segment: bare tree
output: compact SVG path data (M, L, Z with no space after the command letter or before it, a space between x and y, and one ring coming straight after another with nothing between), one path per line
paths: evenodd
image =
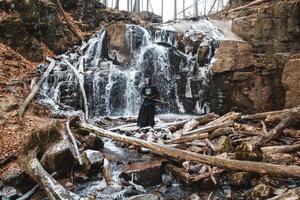
M177 18L177 0L174 0L174 20L178 19Z
M119 0L116 0L115 7L115 9L119 9Z
M164 4L164 0L161 0L161 16L163 20L163 16Z
M183 18L185 18L185 0L183 0L183 12L182 10L183 14Z
M193 4L194 12L194 17L198 17L198 0L194 0L194 6Z

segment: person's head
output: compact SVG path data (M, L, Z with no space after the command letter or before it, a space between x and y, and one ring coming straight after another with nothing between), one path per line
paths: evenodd
M151 81L150 77L146 76L144 80L145 85L151 85Z

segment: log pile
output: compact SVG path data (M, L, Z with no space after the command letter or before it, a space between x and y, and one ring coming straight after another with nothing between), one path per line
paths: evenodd
M25 171L37 182L40 188L44 189L50 199L73 199L80 198L66 189L48 174L53 173L53 167L48 169L43 159L39 159L43 153L49 155L45 148L53 148L53 143L57 142L57 135L64 135L73 157L75 161L73 165L78 169L90 174L92 168L97 167L97 172L101 171L108 188L115 184L110 167L110 158L101 155L100 151L94 151L98 148L93 146L93 150L89 149L91 145L100 142L91 142L92 138L97 139L105 137L120 143L122 148L151 154L164 159L163 169L168 171L175 177L188 185L200 183L209 180L216 186L225 178L230 184L238 186L249 183L249 177L262 177L266 175L271 178L290 178L294 180L300 180L300 163L299 156L300 146L299 137L300 107L283 110L249 115L242 115L241 113L231 112L221 116L212 113L201 116L196 116L185 119L165 122L161 120L154 128L150 127L138 128L132 121L124 119L123 125L109 128L102 120L101 126L88 123L87 121L78 117L61 119L61 125L52 124L33 133L24 147L19 158L20 164ZM251 199L259 199L269 197L276 199L281 199L287 195L295 195L296 190L286 190L287 194L272 193L270 187L274 190L275 186L260 181L252 185ZM263 188L268 188L268 196L259 192ZM133 181L126 184L139 188ZM41 142L40 137L46 138ZM95 161L90 159L96 157ZM45 171L51 168L52 171Z

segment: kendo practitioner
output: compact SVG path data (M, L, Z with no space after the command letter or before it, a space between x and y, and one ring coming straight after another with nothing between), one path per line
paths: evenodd
M140 127L145 127L149 126L153 127L155 124L154 118L155 116L155 100L159 97L159 93L157 89L153 84L152 86L151 79L148 77L146 77L144 81L145 84L143 88L142 89L141 93L143 100L144 100L140 109L138 117L137 124Z

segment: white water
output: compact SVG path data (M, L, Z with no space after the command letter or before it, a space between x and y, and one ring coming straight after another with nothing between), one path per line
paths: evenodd
M197 22L185 22L174 24L164 25L156 29L153 38L148 30L135 25L126 25L125 39L127 47L130 51L131 57L129 64L121 65L116 65L104 55L106 50L106 31L103 31L85 43L74 52L68 52L60 56L62 61L57 63L53 74L43 83L40 102L49 106L56 111L61 112L71 111L70 108L77 110L83 110L81 94L79 87L79 83L73 72L69 67L65 65L63 60L68 60L85 80L82 79L87 95L90 113L90 117L97 117L101 115L120 116L128 116L137 115L141 103L140 91L143 85L143 80L146 74L152 76L153 81L160 91L162 100L171 102L171 106L158 105L158 111L162 113L185 113L187 105L183 102L188 98L195 102L193 111L203 113L209 111L209 106L206 102L205 97L211 75L210 67L213 51L211 43L213 39L218 39L222 36L213 25L208 20L200 20ZM206 43L209 48L209 53L206 59L207 61L202 67L198 62L197 54L192 54L188 49L184 52L176 51L182 58L179 65L179 71L175 69L171 59L170 46L177 49L178 43L175 36L176 32L182 32L193 41L198 33L204 34ZM179 89L184 81L186 85L183 91ZM134 44L140 36L140 45ZM83 68L79 70L79 66L83 66ZM195 84L200 85L195 88ZM79 65L82 60L83 64Z

